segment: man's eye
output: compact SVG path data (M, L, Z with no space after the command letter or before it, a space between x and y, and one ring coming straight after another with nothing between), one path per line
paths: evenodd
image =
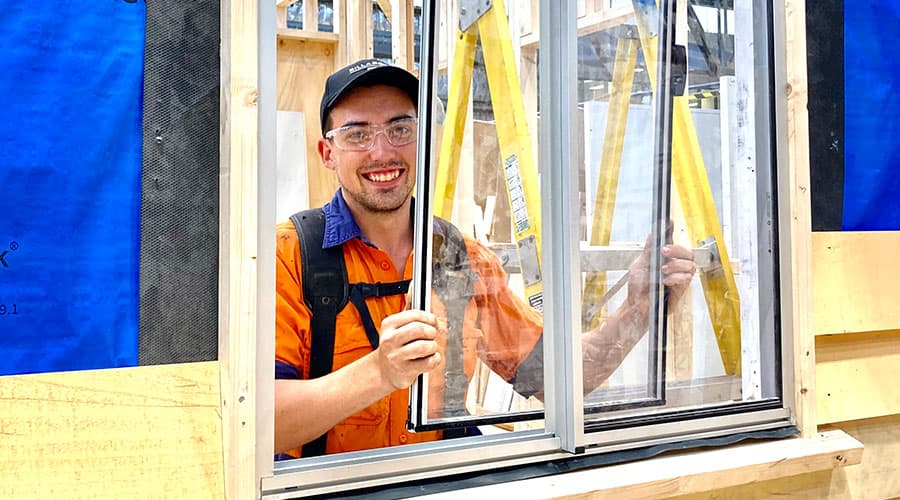
M344 136L345 140L356 143L362 142L366 140L369 134L366 130L362 129L350 129L345 132Z
M413 133L413 127L407 124L397 124L391 127L390 132L394 137L407 137Z

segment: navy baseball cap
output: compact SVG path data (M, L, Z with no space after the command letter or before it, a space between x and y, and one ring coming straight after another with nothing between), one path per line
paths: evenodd
M407 93L416 108L418 104L418 79L412 74L400 67L394 66L377 59L363 59L340 69L327 78L320 108L320 116L322 132L324 136L327 116L336 103L350 91L361 86L387 85L395 87Z

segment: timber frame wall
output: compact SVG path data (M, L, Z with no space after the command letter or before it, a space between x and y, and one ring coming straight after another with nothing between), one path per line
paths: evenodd
M4 377L0 382L0 498L253 498L257 492L256 472L266 465L256 462L256 421L272 415L257 414L256 367L246 356L266 359L266 352L256 352L257 314L256 289L265 284L270 272L256 245L267 227L258 224L258 167L262 157L258 141L260 80L258 73L258 3L250 0L222 0L222 23L220 360L216 362ZM791 468L746 469L742 475L687 470L679 477L614 490L625 497L686 495L750 497L777 495L822 498L882 498L900 495L900 310L900 268L894 261L894 250L900 246L900 233L810 233L804 0L786 0L787 66L786 87L789 155L793 256L793 322L801 334L795 348L806 363L799 363L797 392L806 435L837 428L862 441L866 450L861 465L837 468L860 457L822 457L837 463L830 466L795 460ZM278 43L318 44L344 54L339 41L290 40L280 35ZM561 485L595 481L597 476L570 474L555 477ZM733 461L753 453L751 449L731 448ZM714 457L697 451L698 462ZM570 491L559 485L558 495Z

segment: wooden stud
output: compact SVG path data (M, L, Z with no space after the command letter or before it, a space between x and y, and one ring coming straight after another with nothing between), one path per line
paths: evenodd
M221 74L220 140L219 315L219 352L225 492L227 498L255 498L258 492L255 445L257 400L256 377L257 234L258 152L258 4L250 0L224 0L220 6L222 42L220 54Z
M373 39L372 2L367 0L354 0L348 1L344 0L341 6L346 8L342 13L345 17L344 23L345 31L341 34L346 43L346 64L350 64L356 60L373 57Z
M309 32L318 32L318 0L303 0L304 15L303 30Z
M803 436L810 437L815 434L815 349L811 318L812 308L811 292L813 285L811 277L811 226L809 185L809 136L807 102L808 96L806 57L805 0L785 0L785 40L786 88L776 88L776 99L787 99L787 129L788 185L782 187L782 199L786 203L789 219L782 229L790 234L790 254L784 256L788 261L782 272L788 285L783 294L790 295L790 310L784 311L793 341L792 349L794 360L794 399L799 427Z
M414 71L415 65L414 38L414 25L413 20L414 12L414 8L412 0L390 0L391 23L392 35L392 63L410 71Z

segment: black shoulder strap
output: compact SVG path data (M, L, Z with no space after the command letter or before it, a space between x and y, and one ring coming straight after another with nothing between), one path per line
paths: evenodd
M323 248L325 225L325 216L321 207L294 214L291 218L297 232L301 250L303 298L312 313L310 328L311 333L310 366L309 378L314 379L329 374L333 367L336 317L348 302L352 302L359 312L367 337L373 349L379 346L379 334L365 302L365 298L404 294L408 290L409 280L390 283L349 283L342 246ZM327 442L327 432L303 446L302 455L308 457L324 455Z
M348 290L346 266L344 261L342 247L323 248L325 216L321 208L304 210L291 216L300 240L303 298L312 313L311 326L310 379L326 375L332 371L332 366L335 335L335 320L339 311L345 307L349 294ZM303 457L324 455L327 433L303 446Z

